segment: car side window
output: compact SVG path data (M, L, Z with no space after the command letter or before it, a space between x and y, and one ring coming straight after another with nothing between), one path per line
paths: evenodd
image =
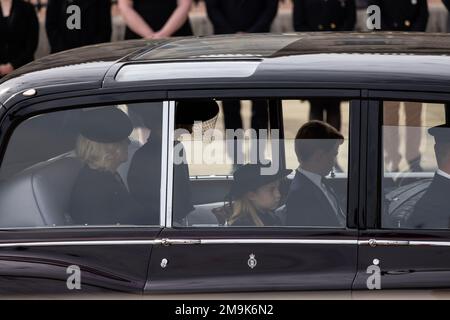
M317 99L311 102L304 100L277 100L271 99L237 100L229 99L225 100L203 99L204 100L176 101L175 119L172 216L174 227L270 227L345 228L346 221L349 109L349 102L330 99ZM281 130L271 127L271 111L273 106L279 106L283 114L284 140Z
M384 101L383 106L382 141L383 145L382 210L382 227L397 229L450 229L450 202L449 198L450 190L450 127L447 121L449 109L445 104L409 101Z
M52 112L34 116L20 123L13 131L5 152L0 171L0 228L36 228L110 226L160 225L161 152L162 148L161 130L162 118L162 102L121 105L117 105ZM153 156L142 160L140 155L145 153L150 148ZM147 194L146 190L152 190L153 194Z

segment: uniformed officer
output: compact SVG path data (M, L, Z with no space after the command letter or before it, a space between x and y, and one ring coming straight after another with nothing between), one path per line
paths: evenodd
M294 0L294 27L296 31L306 32L307 31L350 31L354 30L356 19L356 9L355 0ZM339 132L341 129L341 120L340 101L333 99L310 99L311 108L310 115L310 120L317 120L324 121L336 128Z
M111 23L111 0L48 0L46 18L46 29L51 49L51 53L54 53L83 46L107 42L111 41L112 28ZM67 9L73 5L80 7L80 28L73 28L68 26L68 21L75 12L71 13L67 13Z
M354 30L356 19L356 9L355 0L294 0L294 7L293 11L294 21L294 27L295 31L350 31Z
M376 5L380 7L381 11L381 29L384 31L425 31L427 26L429 15L427 0L370 0L368 5Z

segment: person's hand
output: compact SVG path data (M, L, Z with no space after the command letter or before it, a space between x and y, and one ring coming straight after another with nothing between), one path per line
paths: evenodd
M155 33L154 32L152 39L161 39L169 37L160 31L159 31Z
M144 36L144 39L153 39L153 38L155 34L154 32L151 32L147 34Z
M2 75L3 76L8 74L14 71L14 67L9 63L7 64L0 65L0 75Z

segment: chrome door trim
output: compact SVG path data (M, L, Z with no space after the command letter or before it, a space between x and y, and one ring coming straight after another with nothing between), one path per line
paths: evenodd
M313 244L322 245L326 244L335 245L357 245L359 241L355 240L345 240L311 239L201 239L200 244L208 245L213 244Z
M376 245L370 240L345 239L341 240L327 239L237 239L174 239L162 238L164 239L144 240L112 240L60 241L44 241L28 242L0 243L0 248L29 247L71 246L99 246L122 245L160 245L164 246L179 245L204 245L249 244L281 244L320 245L366 245L374 247L379 246L427 246L450 247L450 241L410 241L388 240L376 240Z
M43 242L28 242L6 243L0 243L0 248L28 247L41 247L64 246L99 246L122 245L155 245L161 242L157 240L107 240L103 241L57 241L49 242L51 241Z
M172 227L172 222L173 200L173 176L174 142L175 120L175 101L168 101L168 139L168 155L166 164L167 166L167 171L166 206L165 227L170 228Z

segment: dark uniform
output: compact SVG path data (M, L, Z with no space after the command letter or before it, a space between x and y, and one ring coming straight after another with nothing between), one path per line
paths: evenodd
M240 32L251 33L258 33L269 32L273 21L277 13L278 7L278 0L206 0L206 3L208 16L214 27L214 34L232 34Z
M356 19L356 8L354 0L294 0L294 27L295 31L350 31L354 30Z
M133 0L133 8L145 21L152 29L152 30L156 32L163 28L166 23L176 9L178 5L176 0ZM189 19L171 36L190 36L193 34L190 23ZM127 27L125 35L125 39L139 39L142 37L137 34Z
M20 0L13 0L11 10L9 17L4 17L1 9L0 12L0 65L9 63L16 69L34 60L34 54L38 45L39 29L39 23L33 5Z
M427 0L370 0L368 5L378 5L381 10L381 29L385 31L413 31L422 32L426 30L429 16L428 5Z
M111 41L112 28L111 25L111 4L110 0L49 0L47 5L46 24L46 29L52 53L58 52L83 46L107 42ZM76 5L80 7L81 15L80 19L81 23L81 29L75 29L71 30L67 28L67 21L72 13L67 14L67 8L72 5Z
M350 31L354 30L356 19L356 8L354 0L294 0L294 27L296 31L304 32L313 31ZM310 120L316 120L325 121L340 131L341 129L341 120L340 101L332 99L310 99L311 108L310 115Z
M215 34L255 33L265 33L270 32L272 23L276 16L278 9L278 0L206 0L206 3L208 16L213 25ZM243 128L242 118L240 113L241 105L239 100L225 100L223 105L225 128L235 130ZM268 105L266 100L252 100L252 128L258 131L260 129L267 129L268 125ZM236 150L235 155L235 159L242 150Z

